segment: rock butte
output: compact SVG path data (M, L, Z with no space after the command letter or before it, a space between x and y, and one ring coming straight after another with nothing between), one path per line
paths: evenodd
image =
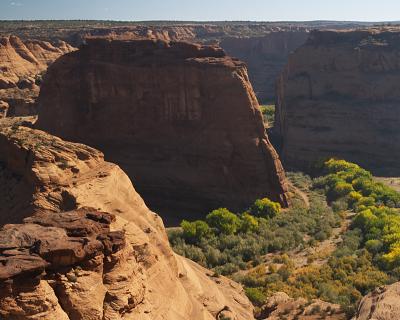
M4 104L8 103L8 115L12 116L31 115L36 113L35 100L39 93L39 87L41 75L53 61L65 53L73 51L75 49L63 41L59 41L54 46L48 42L29 40L23 41L14 36L0 38L0 118L6 116L2 109Z
M150 207L168 217L177 219L195 213L199 215L222 206L235 210L244 209L256 199L266 196L287 206L285 175L277 154L266 136L261 113L243 63L229 57L218 47L197 45L188 43L145 40L131 41L92 39L78 51L65 55L50 67L43 83L39 99L39 118L37 127L68 140L82 142L102 150L110 161L117 163L127 172Z
M387 29L381 30L369 29L343 32L329 31L319 31L313 32L306 44L300 48L290 57L287 67L278 80L277 95L276 127L282 142L281 156L287 168L307 169L317 161L330 157L338 157L357 163L379 175L400 175L398 163L400 148L398 142L400 138L400 114L399 110L400 100L400 59L398 54L400 46L400 29Z
M163 224L159 216L149 210L134 189L129 179L118 166L104 161L102 153L84 145L67 142L41 131L19 126L3 127L0 131L0 202L7 205L0 208L1 224L8 223L0 231L0 317L6 319L42 319L46 320L81 319L139 319L150 320L165 319L178 320L195 319L214 320L217 313L223 309L230 309L224 315L241 320L253 319L252 306L244 294L241 286L223 277L213 277L211 272L188 260L173 253L169 245Z

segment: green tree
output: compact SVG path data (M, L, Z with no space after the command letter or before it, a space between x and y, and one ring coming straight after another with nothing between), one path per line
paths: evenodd
M280 204L276 202L274 202L267 198L262 198L264 199L259 199L255 201L255 203L251 206L250 211L251 214L257 217L266 218L272 218L278 214L280 212L281 208Z
M209 226L216 229L219 233L228 234L235 234L240 226L240 220L238 216L225 208L220 208L215 210L214 210L206 216L206 221Z
M259 223L257 219L253 216L246 212L241 215L240 231L244 233L252 232L256 232L257 231L259 227Z
M182 227L183 231L183 235L184 237L188 242L195 243L199 242L202 238L208 237L212 232L210 228L206 222L199 220L192 222L188 222L190 221L183 220L180 225Z

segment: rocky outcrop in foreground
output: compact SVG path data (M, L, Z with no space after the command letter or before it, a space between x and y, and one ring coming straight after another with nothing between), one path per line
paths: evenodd
M16 36L0 37L0 119L3 114L1 105L7 103L9 106L8 115L13 116L32 115L37 113L35 101L39 93L39 88L41 81L41 76L52 62L62 55L75 50L71 46L61 40L57 44L53 45L48 42L31 40L22 41Z
M104 161L101 152L80 144L70 143L40 131L18 126L0 129L0 204L1 224L10 223L3 226L0 232L0 316L5 319L42 319L47 320L62 319L142 319L147 320L168 319L175 320L194 319L213 320L223 308L226 317L244 320L253 319L252 307L239 285L223 277L214 278L211 272L188 260L174 254L169 245L162 222L159 216L149 210L134 189L129 179L118 166Z
M286 183L283 169L276 153L266 136L261 114L243 62L228 57L219 47L205 46L179 42L150 41L113 41L101 39L92 39L80 50L64 56L49 68L40 94L38 127L44 130L69 140L82 142L102 150L110 160L120 165L132 179L141 194L152 209L156 209L170 218L194 213L203 214L214 208L225 206L233 210L244 209L256 199L266 196L286 206Z
M290 57L288 65L280 77L277 86L277 109L275 122L281 138L282 146L281 155L286 166L290 168L306 169L317 161L330 157L339 157L359 164L377 174L390 175L400 175L400 167L397 160L400 156L400 148L398 142L400 138L400 115L399 111L400 99L400 60L399 56L400 36L398 29L370 29L345 32L323 31L313 32L309 40Z
M368 320L372 319L387 320L400 319L400 284L398 281L397 283L384 287L377 288L371 293L364 297L359 305L357 313L353 320Z

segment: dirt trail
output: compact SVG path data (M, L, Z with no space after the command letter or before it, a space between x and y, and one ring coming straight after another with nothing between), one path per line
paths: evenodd
M297 194L303 201L304 202L307 209L311 208L310 207L310 202L307 194L293 184L292 182L288 181L289 190L293 190L293 192Z

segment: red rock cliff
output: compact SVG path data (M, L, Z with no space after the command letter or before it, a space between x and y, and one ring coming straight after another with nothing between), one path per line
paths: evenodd
M112 41L96 39L91 41L80 50L59 59L49 70L41 90L38 127L67 139L84 142L104 151L108 159L121 165L133 180L139 191L152 208L172 214L204 213L213 208L224 206L236 210L245 208L257 198L267 196L286 205L286 189L284 173L278 157L266 136L257 100L250 84L244 64L226 56L221 48L183 43L171 43L160 41Z
M330 157L337 157L358 163L378 174L393 175L400 175L400 167L397 160L400 156L399 142L400 138L400 60L399 56L400 42L400 33L398 29L386 30L364 30L340 32L334 31L323 31L313 32L308 42L292 55L286 68L278 80L276 124L282 140L282 150L281 155L287 167L306 168L315 162Z

